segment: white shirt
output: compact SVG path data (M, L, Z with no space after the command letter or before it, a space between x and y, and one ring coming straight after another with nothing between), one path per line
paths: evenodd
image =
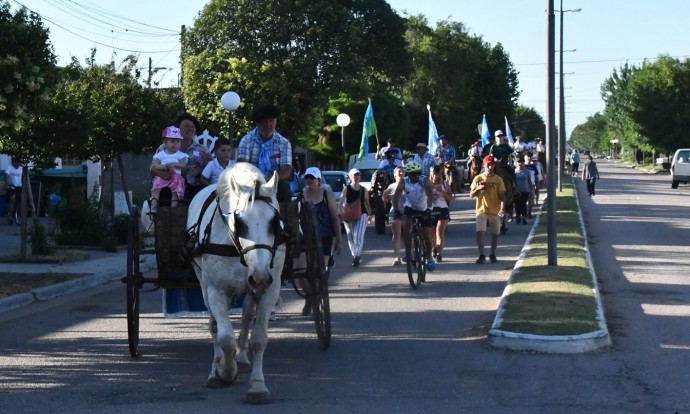
M417 211L422 211L426 210L427 206L427 198L426 194L424 190L424 176L420 176L419 182L415 183L411 183L409 177L405 177L404 181L405 185L404 192L405 196L406 196L405 207L409 207Z
M210 183L213 184L217 183L220 175L225 169L228 169L235 165L235 161L229 160L226 167L222 167L219 163L217 159L213 159L212 161L207 164L202 173L202 176L209 180Z
M22 186L21 179L23 168L21 165L17 168L10 164L5 170L5 173L8 177L8 181L6 185L16 187L18 188Z
M159 160L162 165L179 162L183 159L188 158L188 154L182 152L178 150L175 154L169 154L165 151L161 151L155 154L153 158ZM174 171L180 176L182 172L180 168L175 168Z
M445 199L442 195L438 193L434 190L432 190L433 198L432 207L435 208L448 208L448 205ZM443 192L447 191L446 183L445 182L441 182ZM432 182L432 187L436 187L435 186Z

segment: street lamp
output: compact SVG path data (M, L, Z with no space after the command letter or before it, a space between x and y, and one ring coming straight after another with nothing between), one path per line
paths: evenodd
M345 140L344 133L345 127L349 125L350 121L350 117L344 113L342 113L337 116L336 121L337 125L341 127L341 142L342 150L343 166L343 170L345 170L347 166L346 152L345 147Z
M229 133L228 137L234 148L234 137L233 116L233 112L239 107L241 102L240 97L236 92L232 91L228 91L223 94L221 98L221 102L224 108L228 111L229 115Z
M563 30L564 32L563 23L564 21L563 16L565 12L579 12L583 9L580 8L572 10L563 10L563 0L560 0L560 48L559 53L560 63L559 90L560 88L559 110L558 157L558 175L559 191L562 191L563 176L565 167L565 143L566 139L565 118L564 109L565 105L564 98L564 83L563 60Z

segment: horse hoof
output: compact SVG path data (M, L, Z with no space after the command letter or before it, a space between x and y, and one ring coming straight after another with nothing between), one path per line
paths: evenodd
M245 403L255 405L267 404L271 402L270 391L259 392L255 392L249 391L246 395L245 399Z
M238 362L237 364L238 372L243 373L247 373L251 372L251 364L244 362Z
M207 388L215 389L224 388L231 386L236 380L238 376L238 371L236 371L234 377L230 380L224 380L219 374L218 370L216 369L213 376L208 379L206 385Z

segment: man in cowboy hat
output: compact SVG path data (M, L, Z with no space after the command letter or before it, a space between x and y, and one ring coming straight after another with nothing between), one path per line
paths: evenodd
M276 170L280 179L277 197L279 202L291 201L292 193L288 184L292 177L292 150L290 142L276 131L277 119L280 115L280 111L276 106L268 104L257 107L251 117L257 126L241 139L237 149L237 162L248 162L258 167L268 181Z
M428 146L424 143L421 142L416 145L416 153L414 156L413 160L421 165L422 169L422 174L428 177L430 169L434 166L438 164L435 158L432 154L428 152Z
M395 147L395 141L392 137L386 140L387 144L386 146L382 148L379 146L377 146L376 160L386 160L386 155L388 151L398 151L394 154L396 159L402 162L402 151L397 147Z

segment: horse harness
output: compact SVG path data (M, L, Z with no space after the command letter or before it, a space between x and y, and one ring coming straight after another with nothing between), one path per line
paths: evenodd
M201 208L197 222L186 231L185 238L186 241L185 246L186 253L184 256L190 258L204 254L209 254L228 257L240 257L240 262L243 266L247 266L244 255L248 252L257 249L265 249L271 252L271 261L270 265L273 269L273 263L276 251L278 247L286 242L286 236L282 226L279 224L283 221L280 213L272 204L272 198L259 195L259 190L260 184L257 182L254 199L265 202L274 209L276 216L274 223L274 244L270 245L258 243L247 247L242 247L239 240L240 235L237 230L230 233L232 245L212 243L210 241L213 218L217 212L225 224L229 226L227 219L228 214L222 213L216 189L210 193ZM201 221L213 201L217 202L216 207L213 211L212 215L205 228L203 234L203 238L200 242L198 236L201 229ZM239 218L239 214L237 210L233 212L234 219L237 224Z

